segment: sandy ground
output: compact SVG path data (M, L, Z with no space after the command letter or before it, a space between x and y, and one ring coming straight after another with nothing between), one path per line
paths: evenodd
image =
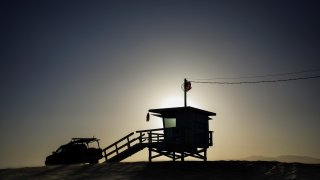
M207 179L219 180L226 179L253 179L266 179L270 180L287 179L320 180L320 164L283 163L276 162L254 161L221 161L199 162L187 161L185 162L158 162L146 163L148 162L116 163L112 164L106 163L91 165L68 165L54 166L34 167L11 169L0 169L0 179L83 179L154 179L162 180L167 179L188 179L192 180Z

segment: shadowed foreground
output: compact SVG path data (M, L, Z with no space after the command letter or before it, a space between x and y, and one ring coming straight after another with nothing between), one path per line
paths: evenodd
M283 163L277 162L255 161L218 161L200 162L188 161L186 162L154 162L150 163L144 162L140 162L105 164L105 163L93 165L72 165L58 166L36 167L12 169L4 169L0 170L0 179L162 179L214 179L218 180L223 179L270 179L274 180L279 179L320 179L320 164Z

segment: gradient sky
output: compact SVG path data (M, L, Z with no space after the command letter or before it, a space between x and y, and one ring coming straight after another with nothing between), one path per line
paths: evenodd
M320 7L316 1L300 0L231 1L225 0L218 1L190 0L135 1L53 0L26 1L8 0L0 3L1 88L0 93L0 168L43 165L46 156L73 137L97 137L101 139L101 146L105 147L132 131L163 127L160 119L152 117L149 123L145 121L147 110L153 108L183 106L183 92L180 87L184 78L196 79L201 78L234 77L290 72L320 68ZM237 159L253 155L275 156L287 154L312 156L320 159L320 94L320 79L279 83L244 85L226 85L192 84L193 88L188 94L189 105L218 113L210 124L210 129L214 131L214 146L208 150L208 160ZM144 151L128 159L134 161L147 161L147 155Z

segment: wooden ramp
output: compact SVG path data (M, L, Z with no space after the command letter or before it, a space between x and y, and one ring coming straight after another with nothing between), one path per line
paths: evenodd
M140 144L136 144L127 149L116 155L105 161L110 162L119 162L125 159L138 152L142 150L146 147L146 144L142 144L138 143Z
M116 142L107 147L103 149L105 160L107 162L119 162L142 150L143 149L147 146L144 142L144 134L142 133L140 133L138 137L132 138L132 137L134 134L134 132L133 132L122 138Z
M150 148L158 145L162 143L163 141L163 134L155 133L151 132L153 131L164 130L162 129L152 129L154 130L149 130L137 131L135 136L134 137L135 133L133 132L124 137L107 147L103 149L105 160L107 162L119 162L142 150L147 147ZM149 134L146 137L145 134Z

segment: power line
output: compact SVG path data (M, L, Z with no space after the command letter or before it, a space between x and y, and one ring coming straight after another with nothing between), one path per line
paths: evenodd
M320 78L320 75L316 75L318 76L309 76L293 78L284 79L268 80L251 81L247 81L231 82L227 82L209 81L191 81L189 82L198 83L215 84L225 85L229 85L244 84L249 84L266 83L275 83L280 82L295 81L300 80L313 79Z
M197 78L198 79L191 78L187 78L196 81L202 81L217 80L221 80L226 79L224 80L239 79L247 79L258 78L273 77L282 76L298 74L302 74L316 72L320 72L320 69L310 69L306 70L296 71L284 73L267 74L263 75L247 76L233 77L221 77L205 79Z

